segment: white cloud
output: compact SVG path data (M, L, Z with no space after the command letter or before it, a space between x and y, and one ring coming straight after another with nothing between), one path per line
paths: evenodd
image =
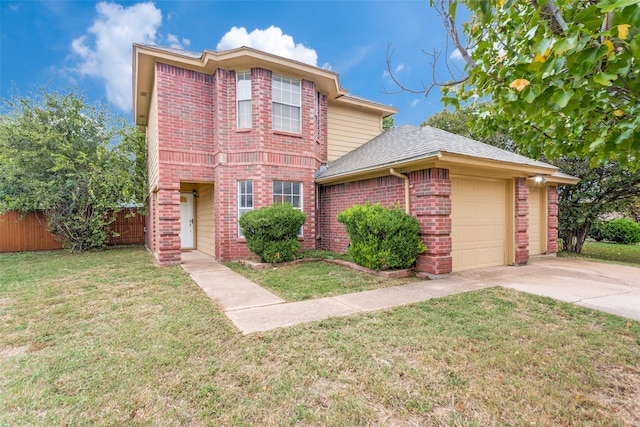
M455 48L453 51L449 56L450 59L453 60L463 60L462 54L460 53L459 49Z
M404 70L405 69L405 65L401 63L402 64L400 64L396 67L395 72L398 73Z
M318 57L315 50L306 46L301 43L295 43L293 37L284 33L279 27L271 26L264 30L256 29L249 33L243 26L239 28L234 26L221 39L217 46L217 51L232 49L244 46L253 48L287 58L296 60L310 65L317 66L317 61Z
M410 103L411 107L413 107L417 106L420 102L421 101L417 99L413 99L415 100L412 100L411 105Z
M74 70L82 75L99 78L104 81L107 100L126 112L130 111L132 106L131 91L131 59L132 43L143 43L154 44L159 37L157 33L162 23L162 13L152 2L140 3L125 7L115 3L101 2L96 5L97 17L85 35L73 40L71 47L75 57L80 59ZM174 47L181 47L178 37L170 34L166 40Z
M170 47L178 49L182 49L186 46L189 46L191 42L190 39L184 38L183 37L181 41L178 36L172 34L168 34L166 38L166 43L168 43Z

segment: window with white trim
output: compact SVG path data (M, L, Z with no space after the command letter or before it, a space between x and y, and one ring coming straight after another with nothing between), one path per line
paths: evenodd
M293 208L301 211L303 210L302 197L302 183L298 182L282 181L273 181L273 203L286 203L291 204ZM303 228L301 226L299 233L300 237L302 234Z
M246 128L252 128L252 116L251 85L251 71L241 71L236 73L236 96L237 108L236 112L237 120L237 128L241 129Z
M272 78L272 129L295 133L301 133L301 81L278 75L273 73Z
M253 182L250 180L246 180L244 181L238 181L238 219L245 213L253 210ZM238 224L238 237L244 237L241 229Z

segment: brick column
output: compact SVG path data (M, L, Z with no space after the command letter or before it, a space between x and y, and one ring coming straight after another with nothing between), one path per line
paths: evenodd
M528 202L529 194L529 190L526 184L526 178L516 178L515 183L515 265L523 265L527 263L529 258L529 252L528 248L529 242L528 228L529 224L529 220L528 216L529 210Z
M558 253L558 198L557 187L553 186L548 186L547 191L547 253Z
M167 265L178 264L181 262L180 241L180 195L179 188L175 189L161 189L157 192L158 214L158 228L156 231L158 235L157 257L159 265Z
M412 186L410 203L411 215L418 219L420 226L420 235L427 248L426 253L418 256L417 265L418 277L428 277L432 279L439 278L452 272L451 241L451 183L449 179L449 173L448 169L433 168L409 173Z

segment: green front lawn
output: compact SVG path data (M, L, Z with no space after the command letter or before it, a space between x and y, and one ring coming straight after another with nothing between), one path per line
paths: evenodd
M321 261L313 262L279 265L259 270L246 267L238 263L225 263L225 265L284 299L288 301L298 301L339 295L386 287L403 285L419 280L415 276L407 278L390 279L351 269L351 268Z
M179 267L156 268L151 257L144 249L122 249L73 255L62 252L0 255L0 426L37 425L337 425L640 425L640 323L513 291L496 288L437 299L396 309L328 320L243 337L218 308Z
M586 240L581 255L569 254L565 252L559 253L563 256L575 256L592 259L616 262L636 265L640 265L640 244L631 245L627 245L603 242L598 242L594 240Z

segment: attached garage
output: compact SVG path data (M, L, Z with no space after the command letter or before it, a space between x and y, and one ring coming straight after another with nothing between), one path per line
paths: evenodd
M336 213L359 201L401 206L418 220L421 237L428 249L417 258L416 265L420 277L438 278L452 272L496 266L527 264L529 255L556 251L557 246L557 184L576 184L577 178L562 174L554 166L428 126L419 128L406 125L387 131L322 168L316 175L319 197L319 248L341 252L348 241L344 227L336 221Z
M505 258L507 239L507 206L508 202L507 193L507 181L502 179L493 179L461 177L452 176L451 181L452 263L453 271L459 271L477 268L502 265L507 263Z

